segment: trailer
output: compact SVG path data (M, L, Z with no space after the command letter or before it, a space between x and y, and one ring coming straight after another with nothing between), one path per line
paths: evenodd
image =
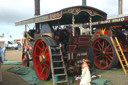
M82 23L90 23L103 20L106 20L107 14L104 12L98 9L92 7L86 6L73 6L75 7L70 7L63 9L59 11L44 15L37 16L26 20L20 21L15 23L16 26L23 25L25 25L25 29L24 36L25 39L23 44L22 61L23 66L29 66L29 61L33 61L34 69L38 77L42 80L47 80L52 77L51 76L51 72L52 73L53 81L55 76L63 76L67 74L69 75L73 74L73 75L77 74L81 74L81 69L82 59L90 60L89 61L90 70L93 66L93 64L94 58L92 44L92 25L91 25L87 28L82 26ZM35 24L35 28L28 30L29 24ZM59 74L57 73L62 72L64 73ZM88 30L88 33L85 32ZM64 81L68 81L67 79Z

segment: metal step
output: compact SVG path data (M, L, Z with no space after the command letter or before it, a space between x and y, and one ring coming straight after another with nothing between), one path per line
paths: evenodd
M64 69L64 67L56 67L53 69Z
M56 56L61 56L61 54L54 54L51 56L55 56L58 57Z
M50 47L60 47L57 45L50 45Z
M66 74L55 74L55 76L66 76Z
M62 62L64 61L53 61L53 63L57 63Z
M64 81L59 81L55 83L65 83L69 81L66 80Z

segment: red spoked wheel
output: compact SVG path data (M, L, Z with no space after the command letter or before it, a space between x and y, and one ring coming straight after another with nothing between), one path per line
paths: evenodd
M109 69L116 66L118 62L118 59L114 48L111 42L110 37L106 36L101 36L103 37L99 37L94 40L93 43L94 58L94 64L97 68L104 69Z
M24 66L28 66L29 68L29 57L27 53L28 52L23 52L22 57L22 65Z
M50 72L51 74L50 69L50 58L48 46L51 45L53 40L52 39L48 37L49 38L43 37L45 38L41 38L37 39L34 45L33 52L33 63L36 74L37 75L39 79L44 80L48 80L50 77Z

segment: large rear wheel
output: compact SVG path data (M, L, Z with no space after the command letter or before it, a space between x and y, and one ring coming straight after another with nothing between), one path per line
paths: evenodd
M55 42L52 38L48 37L44 37L42 38L38 38L35 42L33 50L33 61L34 69L39 79L43 80L47 80L51 77L50 74L51 74L50 67L50 56L48 46L53 45L55 45Z
M109 69L116 66L118 62L118 59L114 48L110 39L110 37L106 36L102 36L97 38L93 41L93 45L94 57L94 64L97 68L104 69Z

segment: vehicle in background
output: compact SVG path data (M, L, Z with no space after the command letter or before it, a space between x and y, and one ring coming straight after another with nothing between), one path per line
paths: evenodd
M6 49L18 49L18 45L16 41L12 39L6 39L5 41L5 45Z

